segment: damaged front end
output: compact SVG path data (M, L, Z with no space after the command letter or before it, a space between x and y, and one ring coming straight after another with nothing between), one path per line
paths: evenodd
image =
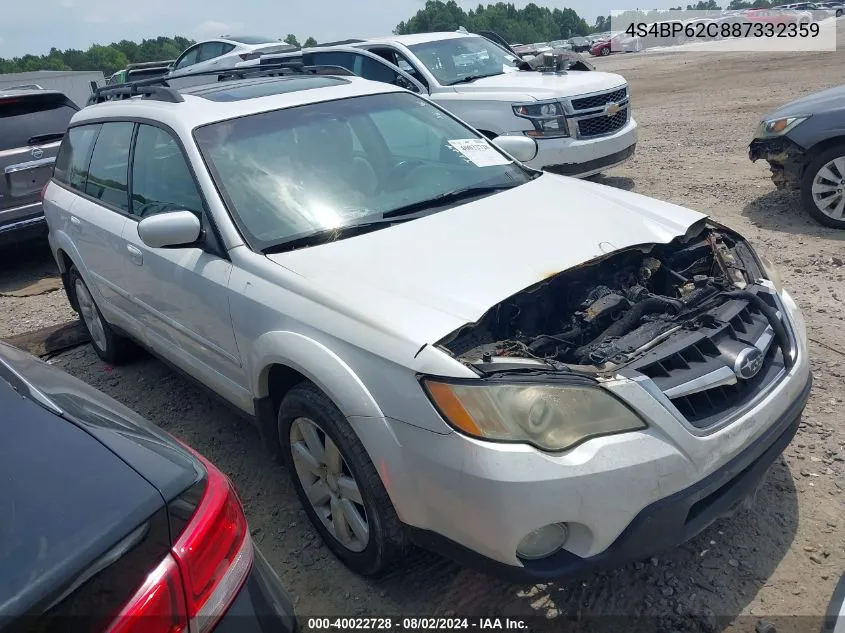
M596 377L615 374L625 366L656 362L655 378L668 377L663 386L672 394L673 384L694 380L696 375L673 373L673 366L697 364L696 372L712 373L707 361L718 358L718 366L729 366L731 376L723 375L723 385L741 378L751 379L762 367L748 367L744 377L737 373L752 347L770 359L770 347L788 348L789 342L769 285L759 282L765 276L750 246L737 234L708 222L694 226L686 236L665 244L651 244L618 252L558 274L494 306L477 323L463 327L438 344L481 375L521 372L567 372ZM782 353L780 365L788 363L789 353ZM695 390L685 389L674 393L687 396ZM753 360L758 365L763 359L755 353Z
M786 137L777 138L759 139L753 140L749 148L749 159L753 162L763 159L769 163L772 180L778 190L800 190L804 168L806 164L806 155L804 149Z

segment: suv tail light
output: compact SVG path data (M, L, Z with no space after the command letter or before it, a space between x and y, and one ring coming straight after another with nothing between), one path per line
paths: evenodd
M40 200L43 202L45 198L47 189L50 183L49 179L47 183L46 182L40 193Z
M187 525L166 557L149 575L146 580L107 629L107 633L207 633L227 610L240 590L252 566L253 547L242 505L229 478L191 448L186 447L201 461L207 472L206 486L201 500Z

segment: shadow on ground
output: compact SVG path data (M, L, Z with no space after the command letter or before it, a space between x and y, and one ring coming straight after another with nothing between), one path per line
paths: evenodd
M635 186L634 180L628 177L608 175L604 174L599 174L588 179L593 182L613 187L627 191L633 191Z
M742 214L758 226L784 233L814 237L845 240L845 231L826 227L814 221L804 209L798 192L773 190L755 199L743 208Z
M0 252L0 295L24 296L49 292L62 286L59 280L59 271L50 251L47 239L6 246Z

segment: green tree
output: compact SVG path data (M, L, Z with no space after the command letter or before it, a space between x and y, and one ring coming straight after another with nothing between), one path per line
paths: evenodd
M182 36L170 37L161 36L154 39L145 39L138 43L126 40L108 45L93 45L85 51L74 49L60 50L53 47L47 55L27 55L11 59L0 59L0 73L11 73L44 70L97 70L109 75L132 63L175 59L183 51L195 42Z
M453 31L462 26L472 32L484 30L494 31L510 42L528 43L541 42L588 34L591 29L583 18L571 9L550 9L546 7L540 7L532 2L520 10L512 3L499 2L495 4L479 5L474 9L465 12L454 0L427 0L424 7L409 19L398 24L394 30L395 34L406 34L439 31Z
M302 46L305 47L313 47L318 45L318 43L316 39L312 37L309 36L305 41Z
M291 34L289 34L284 38L283 42L287 44L293 46L299 47L300 45L295 35Z

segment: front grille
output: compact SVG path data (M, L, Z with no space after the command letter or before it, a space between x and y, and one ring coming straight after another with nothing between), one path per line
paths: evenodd
M619 110L616 114L610 116L602 115L578 120L578 133L580 138L589 138L607 135L611 134L624 127L628 120L628 107Z
M702 430L715 425L752 400L759 391L777 378L785 364L783 354L776 342L767 318L755 305L735 298L707 312L712 319L711 325L683 334L680 338L654 349L630 367L653 381L691 425ZM758 374L749 380L738 379L734 371L732 358L722 351L732 348L739 349L755 346L765 353L763 365ZM767 293L759 293L774 309L778 309L772 296Z
M572 108L577 111L603 107L609 103L620 103L627 98L627 86L612 92L580 98L573 99L571 102Z

